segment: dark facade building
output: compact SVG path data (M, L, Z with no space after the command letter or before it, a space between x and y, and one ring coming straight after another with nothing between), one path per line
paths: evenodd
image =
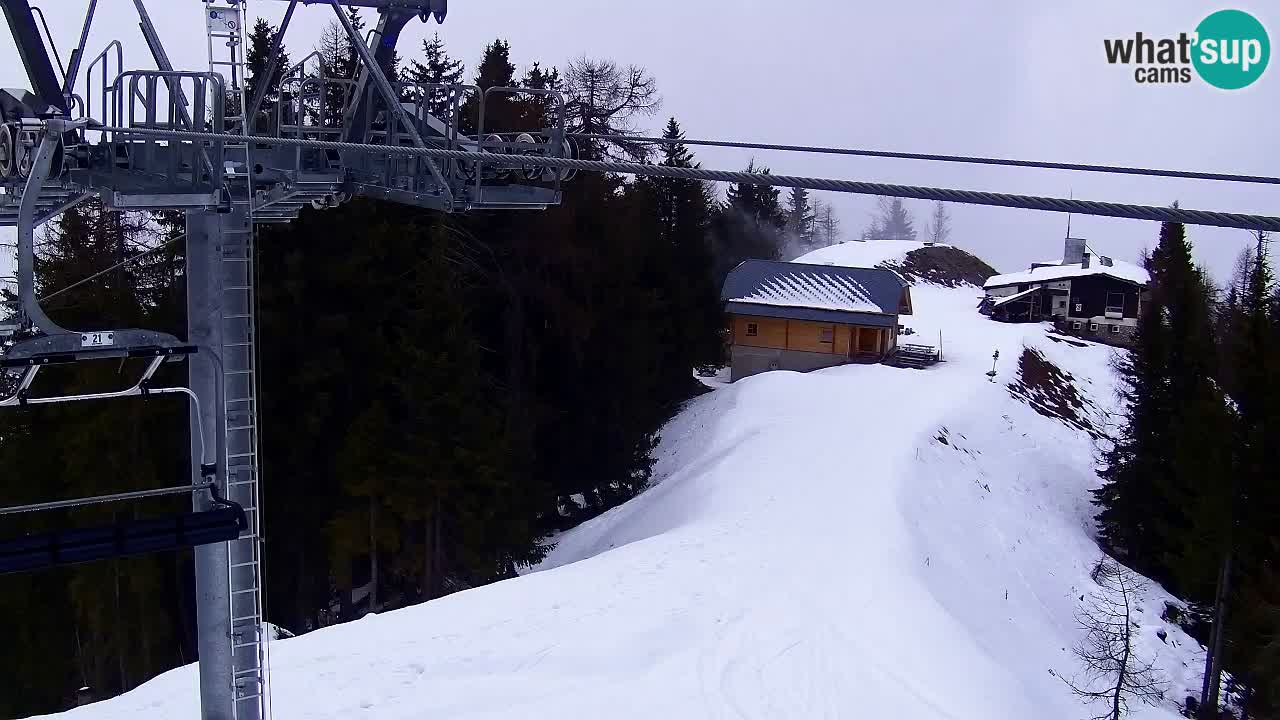
M755 260L747 260L736 267L726 278L722 292L730 322L731 379L735 381L743 377L775 369L805 371L852 362L878 362L897 349L899 315L911 315L910 288L900 276L890 270Z
M1129 344L1134 334L1149 279L1146 269L1092 252L1083 239L1067 237L1062 262L1034 263L1028 271L994 276L986 281L982 310L994 319L1007 322L1031 322L1052 321L1059 330L1082 337L1122 345Z

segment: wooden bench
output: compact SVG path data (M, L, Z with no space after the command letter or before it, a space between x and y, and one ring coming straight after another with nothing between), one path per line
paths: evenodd
M937 349L933 346L910 344L905 344L898 347L896 352L886 360L887 364L901 367L924 368L938 362L939 356Z

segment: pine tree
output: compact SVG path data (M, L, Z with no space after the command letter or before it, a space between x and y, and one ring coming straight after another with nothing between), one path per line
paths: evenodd
M405 77L410 83L441 85L457 85L462 83L465 71L463 63L450 57L447 52L444 41L437 30L431 38L423 41L423 61L412 60ZM437 118L449 123L452 112L452 105L457 95L456 91L437 88L423 91L426 95L425 103L428 111Z

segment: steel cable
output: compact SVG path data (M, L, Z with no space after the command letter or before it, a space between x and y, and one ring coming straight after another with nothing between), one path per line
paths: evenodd
M260 144L468 161L477 163L514 162L525 166L733 183L801 188L822 191L884 196L1123 218L1266 231L1280 232L1280 218L1272 216L1060 198L810 177L675 167L642 163L585 160L531 155L497 155L493 153L397 146L380 146L299 138L279 138L252 136L251 140ZM99 126L91 129L128 135L196 141L225 141L244 136L154 129Z

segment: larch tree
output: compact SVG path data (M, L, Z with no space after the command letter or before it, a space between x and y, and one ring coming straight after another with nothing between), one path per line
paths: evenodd
M642 160L649 156L649 146L626 140L624 136L636 134L636 121L654 114L661 108L661 99L654 77L643 67L636 65L619 65L615 61L581 56L566 64L563 75L563 89L566 96L569 129L575 133L612 136L608 141L594 140L584 141L580 149L581 157L593 160L609 159Z
M814 227L815 243L820 247L827 247L841 242L841 222L831 203L815 198L814 203Z
M1105 711L1093 716L1093 720L1119 720L1128 714L1131 699L1154 705L1163 698L1164 686L1152 661L1142 658L1135 644L1135 615L1145 585L1140 576L1105 557L1095 567L1090 576L1099 588L1090 593L1075 617L1085 635L1072 650L1084 669L1076 677L1064 680L1075 695L1090 704L1103 704Z
M928 241L935 244L943 244L947 242L951 233L951 218L945 203L938 201L934 206L925 234Z

